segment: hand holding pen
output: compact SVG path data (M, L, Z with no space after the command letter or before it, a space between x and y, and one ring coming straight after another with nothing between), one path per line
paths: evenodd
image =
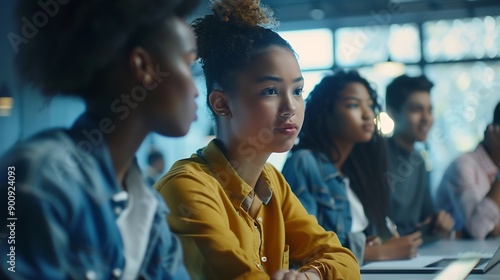
M380 260L406 259L415 257L418 252L418 247L422 244L421 233L418 231L408 235L401 237L398 231L395 223L388 217L385 218L387 228L393 236L383 244L384 250L381 250Z
M386 225L390 233L395 237L399 238L400 236L397 230L397 226L396 225L390 218L386 216L385 219Z

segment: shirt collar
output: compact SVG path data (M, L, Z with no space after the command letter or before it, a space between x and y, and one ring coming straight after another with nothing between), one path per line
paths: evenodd
M203 159L207 164L212 174L220 184L233 205L236 208L243 207L247 212L253 200L254 191L257 196L262 200L263 204L268 204L272 196L272 190L270 186L270 180L267 174L265 166L264 168L259 181L255 189L247 184L237 173L221 151L218 145L222 144L216 139L214 139L203 149L198 150L197 155Z
M481 169L485 170L486 173L490 176L494 176L498 172L498 168L491 159L487 152L486 151L482 143L480 143L476 148L475 152L474 152L476 156L478 164L480 165Z

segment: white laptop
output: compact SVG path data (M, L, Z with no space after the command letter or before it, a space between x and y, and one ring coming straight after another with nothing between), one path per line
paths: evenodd
M460 259L468 259L470 260L476 258L477 263L470 273L476 273L481 274L485 273L496 264L500 261L500 245L494 254L465 254L458 256L418 256L412 259L408 260L384 261L372 262L364 264L361 268L361 273L385 273L389 272L394 273L434 273L442 270L451 263Z

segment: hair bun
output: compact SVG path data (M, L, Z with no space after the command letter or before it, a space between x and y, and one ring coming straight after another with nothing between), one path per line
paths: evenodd
M260 0L212 0L212 11L219 20L223 22L230 22L236 25L248 27L261 26L271 28L277 26L277 22L273 16L273 11L267 6L260 5Z

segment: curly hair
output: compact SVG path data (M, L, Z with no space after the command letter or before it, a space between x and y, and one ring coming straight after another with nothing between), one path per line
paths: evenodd
M197 38L198 54L200 58L206 81L208 107L212 110L208 98L212 90L216 88L230 90L234 88L235 75L247 68L254 58L263 51L272 46L280 46L295 53L289 43L271 29L277 24L269 8L260 6L260 1L248 0L223 0L219 1L212 1L212 14L196 19L192 24Z
M334 129L336 120L332 114L332 110L340 95L346 86L351 83L360 83L364 85L368 91L373 101L375 115L380 111L380 107L377 101L377 95L375 91L370 85L368 81L360 76L357 71L341 70L331 75L324 77L320 83L316 86L309 95L306 101L305 117L303 127L299 136L301 142L293 149L301 148L305 148L330 155L332 150L332 142L331 140L334 135Z
M394 110L395 112L399 112L403 105L410 95L417 91L421 91L430 92L434 84L424 75L416 77L412 77L405 75L401 75L393 80L387 87L386 92L386 108Z
M198 4L199 0L153 0L149 1L133 0L110 1L94 0L81 0L49 1L45 3L29 0L18 0L17 15L21 20L18 27L18 32L26 37L19 46L15 62L21 81L41 89L43 94L50 97L58 94L79 96L85 98L96 77L120 55L136 46L142 46L148 49L153 49L158 45L158 41L166 39L163 21L174 16L184 16L191 12ZM29 27L31 34L26 34Z
M373 102L373 109L376 116L380 111L380 106L377 100L377 94L368 81L352 70L340 70L333 74L325 77L313 90L307 98L304 123L299 136L300 141L292 150L309 149L318 154L324 154L334 163L340 159L340 151L332 140L336 137L334 129L336 120L332 110L346 86L352 83L359 83L365 86ZM350 179L350 187L358 197L363 205L366 214L371 223L375 225L378 233L385 233L385 226L384 219L387 213L388 197L388 187L384 175L387 171L386 152L386 144L384 138L376 131L369 142L356 144L343 165L342 170Z

